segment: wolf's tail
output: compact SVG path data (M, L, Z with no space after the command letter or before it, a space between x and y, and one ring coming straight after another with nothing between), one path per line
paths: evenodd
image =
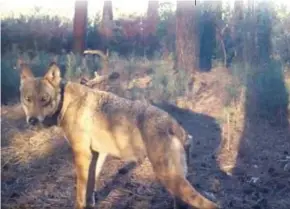
M177 191L179 192L180 196L181 199L188 204L194 207L196 207L202 209L216 209L218 208L217 204L216 204L203 196L191 186L191 184L184 178L182 178L178 181L180 181L179 187Z
M180 141L176 137L172 137L170 156L163 158L163 164L166 165L162 168L154 167L158 174L160 180L172 195L180 199L189 205L196 208L203 209L216 209L218 208L217 204L216 204L200 194L197 190L196 191L186 178L187 170L187 166L185 153L182 145Z
M169 181L169 179L162 183L166 184L167 189L171 192L170 193L179 198L189 205L196 208L203 209L219 209L218 205L203 196L197 191L194 189L186 178L181 176L174 176L176 177L171 177Z

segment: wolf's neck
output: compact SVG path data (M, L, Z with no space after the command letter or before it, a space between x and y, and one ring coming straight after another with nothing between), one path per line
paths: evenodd
M62 104L61 110L58 119L58 125L60 125L65 115L67 109L72 105L77 102L84 96L86 92L83 86L79 84L71 82L67 82L64 88Z

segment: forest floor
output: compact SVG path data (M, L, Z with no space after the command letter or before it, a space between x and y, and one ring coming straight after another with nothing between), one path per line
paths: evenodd
M285 115L287 123L282 125L274 125L261 119L253 121L249 119L244 106L245 101L238 101L234 108L226 108L223 103L222 88L232 78L224 79L215 76L214 71L211 76L200 75L200 86L194 97L183 96L176 100L176 105L163 102L156 105L174 116L193 137L194 150L189 163L189 180L198 191L219 204L225 209L290 209L290 134L289 117ZM3 209L14 208L72 208L74 204L75 190L75 174L72 159L72 153L70 148L59 129L55 127L37 132L26 128L23 111L19 104L1 106L1 204ZM148 160L129 169L124 169L128 164L110 156L105 164L98 184L101 188L96 196L97 208L106 209L135 209L140 208L161 209L173 209L173 199L156 179Z

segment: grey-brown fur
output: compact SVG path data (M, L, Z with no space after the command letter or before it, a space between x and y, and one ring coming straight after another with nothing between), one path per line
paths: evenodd
M208 209L212 209L217 208L217 205L199 194L190 184L186 179L187 166L184 147L187 141L187 135L183 128L167 113L158 108L151 105L136 101L131 101L117 96L111 93L89 88L81 84L70 82L63 84L58 66L53 63L49 66L49 70L43 78L35 78L27 66L22 66L20 93L21 91L21 102L27 117L27 122L33 125L41 124L46 125L57 125L62 128L72 148L77 178L77 186L76 209L82 209L90 205L94 205L93 193L94 189L94 182L98 177L107 155L112 155L128 161L138 161L142 160L147 156L151 163L158 179L174 197L181 199L189 205L199 208Z

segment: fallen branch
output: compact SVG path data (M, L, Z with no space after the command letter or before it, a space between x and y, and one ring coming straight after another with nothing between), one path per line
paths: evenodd
M117 72L113 72L109 75L104 75L100 76L97 72L94 72L95 77L93 79L89 80L85 78L81 78L81 79L80 83L87 86L91 88L97 88L101 90L102 90L102 85L106 85L107 83L107 82L115 80L119 78L120 76L121 75Z
M109 61L108 56L103 53L102 51L98 50L86 50L82 53L85 55L89 54L94 55L98 55L103 61L104 65L101 71L103 75L107 75L108 73L108 69Z

